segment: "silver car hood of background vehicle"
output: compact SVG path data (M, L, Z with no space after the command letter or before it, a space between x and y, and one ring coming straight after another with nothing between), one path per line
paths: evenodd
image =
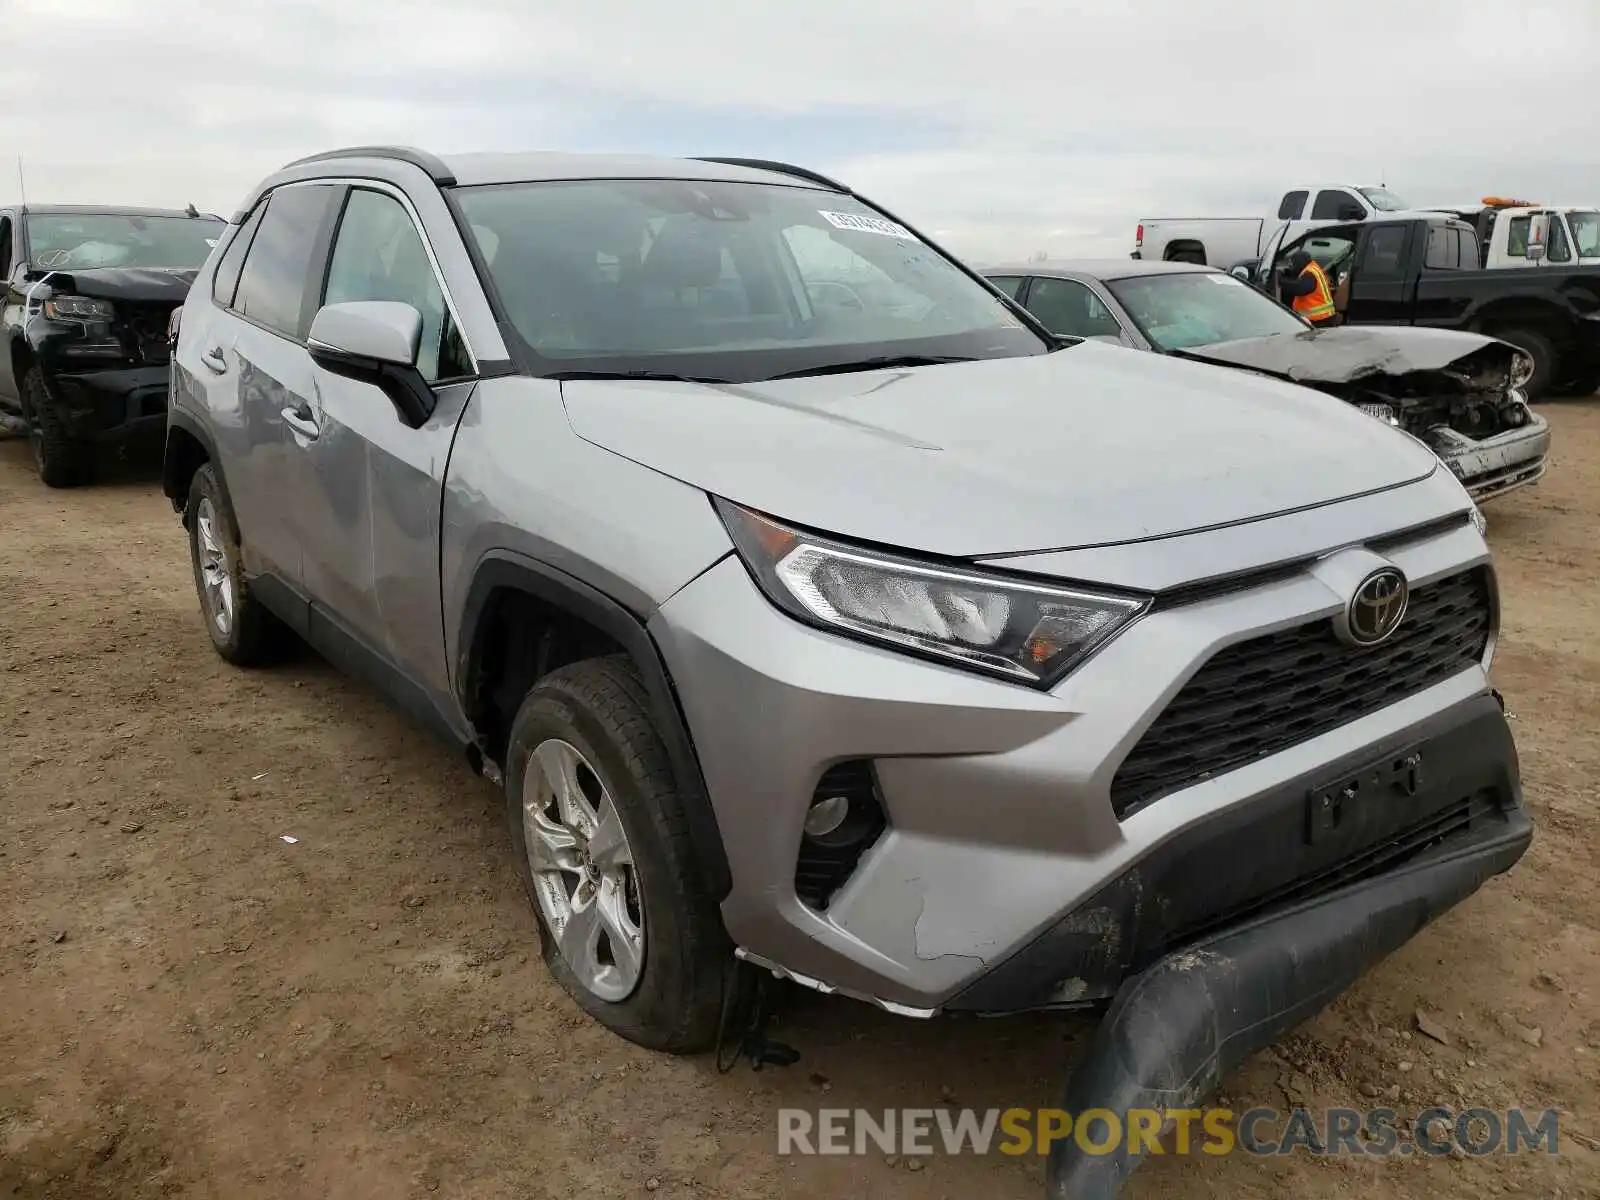
M1262 377L1085 342L1050 355L735 385L634 381L568 381L561 385L568 418L578 437L706 491L788 521L863 541L955 557L978 557L1150 539L1269 517L1413 482L1439 469L1433 453L1336 398Z
M1459 364L1464 372L1480 370L1491 365L1508 374L1516 348L1497 339L1460 331L1405 327L1350 327L1346 326L1197 346L1178 352L1183 357L1268 372L1289 380L1334 384L1352 382L1373 376L1401 376L1419 372L1446 371ZM1486 361L1462 364L1471 355ZM1496 348L1492 354L1480 354L1487 346Z

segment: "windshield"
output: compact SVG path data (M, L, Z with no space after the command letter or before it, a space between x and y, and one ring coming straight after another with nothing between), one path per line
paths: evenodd
M1582 258L1600 257L1600 212L1568 212L1567 218L1578 256Z
M1109 281L1107 286L1156 349L1171 351L1249 338L1305 332L1307 324L1256 289L1227 274L1209 272L1146 275Z
M193 270L202 266L225 226L219 219L178 217L99 214L42 214L27 215L26 230L31 264L52 270L87 269L109 267Z
M1358 189L1377 210L1383 212L1395 212L1408 210L1409 206L1399 197L1393 193L1382 188L1363 187Z
M884 358L980 358L1041 354L1053 349L987 288L914 236L847 196L800 186L651 179L608 179L467 187L454 192L512 325L545 372L664 373L739 382Z

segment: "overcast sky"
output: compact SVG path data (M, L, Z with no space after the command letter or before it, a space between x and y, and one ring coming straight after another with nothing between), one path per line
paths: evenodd
M1412 203L1465 203L1491 192L1565 203L1600 202L1593 73L1600 56L1600 0L1349 0L1311 7L1284 0L1113 0L1026 5L997 0L460 0L430 4L391 0L0 0L0 167L0 200L17 193L15 155L23 156L31 200L196 205L227 214L259 178L295 156L343 145L391 141L447 151L551 149L740 154L796 161L834 174L973 259L1127 252L1140 215L1262 215L1296 182L1385 183Z

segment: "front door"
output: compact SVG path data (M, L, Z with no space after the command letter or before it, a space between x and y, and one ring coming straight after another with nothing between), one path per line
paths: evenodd
M1408 221L1373 225L1366 230L1349 283L1348 299L1343 313L1348 324L1410 324L1413 306L1412 287L1408 281L1406 268L1410 256L1414 225Z
M418 309L424 321L415 365L436 391L435 411L419 429L407 426L380 388L311 367L315 432L301 446L309 471L307 503L299 508L303 574L314 605L407 678L438 698L449 694L443 639L439 563L439 522L443 481L455 427L470 397L475 373L449 309L436 269L408 208L395 194L377 187L352 186L333 241L321 304L363 301L402 302Z

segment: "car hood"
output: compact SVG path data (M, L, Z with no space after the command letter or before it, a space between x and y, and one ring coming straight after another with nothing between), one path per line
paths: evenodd
M142 268L95 268L53 272L43 282L46 287L58 292L111 300L146 301L168 301L181 305L198 274L197 270Z
M1414 481L1437 469L1431 452L1332 396L1245 374L1089 342L1048 355L743 384L717 385L621 380L567 381L561 386L569 422L581 438L694 486L793 523L859 540L957 557L976 557L1157 538L1312 507Z
M1287 380L1312 384L1343 384L1374 376L1397 377L1414 373L1457 369L1462 373L1474 373L1490 366L1509 372L1516 349L1496 339L1464 332L1410 327L1342 326L1194 347L1178 352L1182 357L1269 373Z

